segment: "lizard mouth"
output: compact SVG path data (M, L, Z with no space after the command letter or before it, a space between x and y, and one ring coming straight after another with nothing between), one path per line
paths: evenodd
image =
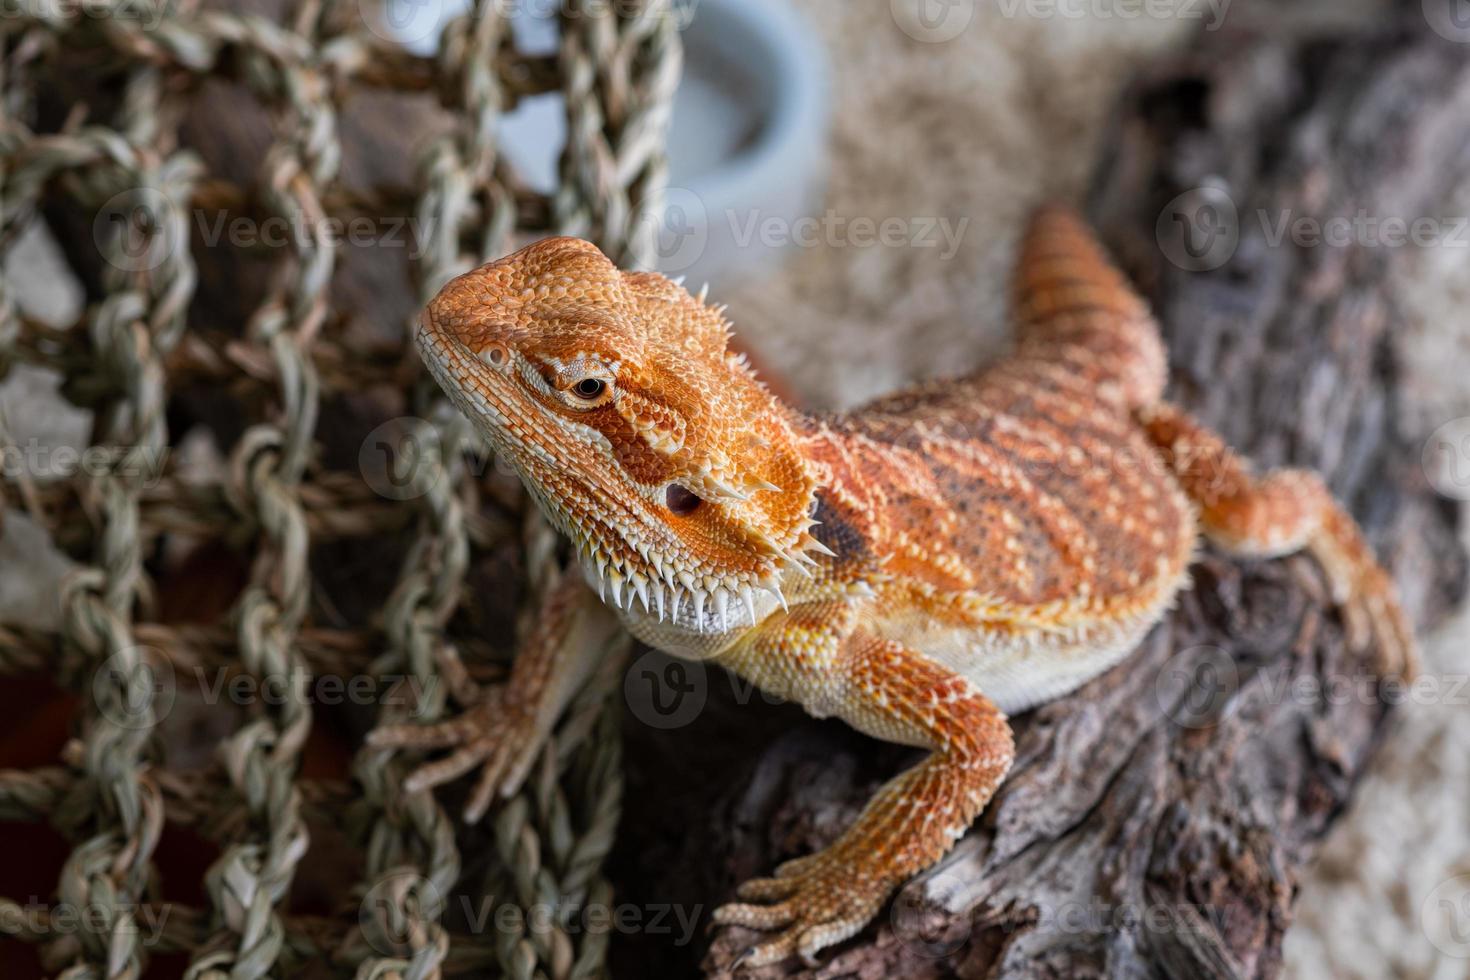
M615 566L601 557L605 551L579 547L579 560L585 578L603 602L612 605L627 618L650 620L699 634L719 634L757 624L775 608L787 606L779 573L754 581L730 575L721 579L670 570L676 563L657 559L644 570Z

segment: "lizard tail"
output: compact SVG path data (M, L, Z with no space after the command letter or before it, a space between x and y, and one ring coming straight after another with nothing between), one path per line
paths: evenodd
M1112 391L1130 410L1157 402L1162 395L1167 373L1166 354L1154 320L1143 300L1110 261L1082 219L1065 207L1051 205L1040 208L1033 216L1022 243L1012 287L1020 354L1067 362L1105 393Z

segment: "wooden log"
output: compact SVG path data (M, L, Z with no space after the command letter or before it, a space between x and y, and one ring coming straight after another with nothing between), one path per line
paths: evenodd
M1277 974L1300 871L1344 807L1390 721L1394 690L1379 687L1368 652L1352 653L1311 558L1243 563L1205 548L1177 608L1125 663L1071 696L1017 719L1018 761L1003 790L949 859L911 884L861 936L821 956L816 968L792 962L739 974L748 977L1267 977ZM1457 545L1457 507L1431 491L1419 463L1424 434L1408 430L1392 342L1397 310L1388 275L1407 250L1382 242L1387 220L1425 217L1470 168L1461 108L1470 94L1470 49L1423 28L1313 42L1212 33L1135 85L1119 110L1113 142L1095 181L1090 213L1123 265L1153 303L1171 347L1172 395L1265 466L1289 463L1318 469L1363 522L1421 629L1437 623L1465 592L1466 558ZM614 875L622 900L644 907L671 902L698 910L700 920L742 880L832 842L881 783L916 757L761 699L726 679L648 655L629 676L629 796ZM725 977L758 933L732 928L682 945L649 931L620 940L613 959L618 975ZM1361 214L1381 220L1376 230L1349 230L1343 244L1311 243L1312 226ZM704 705L689 725L661 727L658 714L682 693Z

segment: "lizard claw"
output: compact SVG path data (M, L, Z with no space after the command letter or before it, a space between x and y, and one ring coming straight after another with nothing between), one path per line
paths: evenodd
M1357 653L1371 646L1375 648L1375 669L1380 676L1410 684L1418 674L1418 660L1414 635L1397 597L1393 581L1368 550L1351 518L1334 505L1327 515L1323 530L1310 543L1310 548L1326 571L1333 599L1340 611L1349 648Z
M512 707L495 691L454 719L429 725L401 724L382 726L369 733L367 743L375 747L402 749L454 749L448 756L420 765L404 780L404 791L411 793L423 792L453 780L478 766L481 773L463 811L466 822L474 823L483 817L496 793L507 797L519 788L535 758L534 722L527 712Z
M755 878L737 888L737 896L748 901L725 904L713 912L714 923L763 930L782 929L778 935L746 951L741 957L741 965L762 966L797 954L810 963L817 952L859 932L872 918L892 890L892 883L862 866L861 860L851 861L830 849L781 867L774 878ZM798 867L794 873L783 874L793 863Z

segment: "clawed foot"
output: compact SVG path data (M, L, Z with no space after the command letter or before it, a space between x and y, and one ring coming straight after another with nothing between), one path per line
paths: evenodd
M368 734L367 743L376 747L425 750L447 748L455 750L446 757L421 765L403 782L406 793L425 791L450 781L478 766L481 774L463 812L466 822L475 823L483 816L496 793L508 797L520 786L535 758L537 748L534 721L528 712L507 701L499 688L488 691L457 718L431 725L401 724L380 727Z
M1376 652L1374 667L1379 676L1409 683L1418 673L1418 660L1415 638L1396 595L1394 584L1387 573L1373 558L1349 518L1337 508L1328 517L1326 532L1311 542L1311 548L1326 571L1333 599L1342 614L1347 643L1354 652L1360 652L1372 645Z
M773 939L751 948L738 962L752 967L772 963L796 954L809 961L817 951L855 935L874 917L896 883L864 866L862 861L844 856L839 845L817 854L787 862L776 869L775 877L751 879L736 890L743 902L726 904L714 912L715 923L765 930L782 929Z
M1408 683L1413 681L1418 672L1418 660L1415 640L1401 608L1393 595L1392 585L1381 571L1368 582L1355 582L1339 600L1349 645L1355 651L1361 651L1371 644L1376 651L1375 670L1380 676Z

